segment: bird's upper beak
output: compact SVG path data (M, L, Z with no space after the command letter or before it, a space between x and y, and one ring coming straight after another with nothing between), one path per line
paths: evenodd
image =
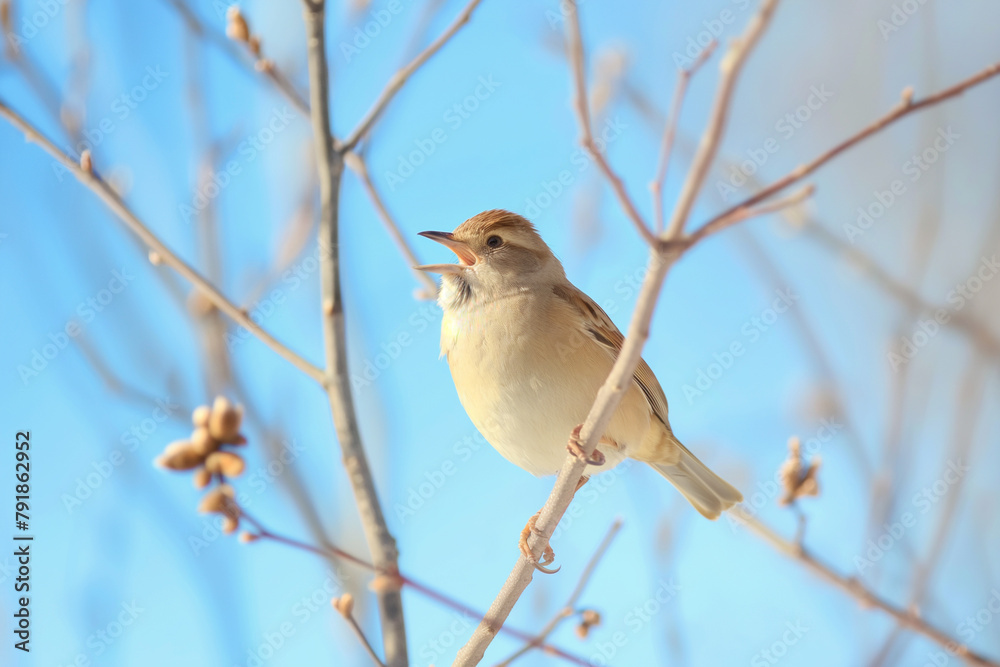
M475 264L478 259L466 242L456 239L451 232L425 231L419 233L419 235L443 244L455 253L459 260L459 264L445 264L425 265L414 267L415 269L434 273L458 273Z

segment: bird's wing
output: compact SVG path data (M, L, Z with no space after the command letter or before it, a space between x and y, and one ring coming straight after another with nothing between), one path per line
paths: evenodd
M609 317L595 301L571 284L556 285L553 290L555 295L570 305L580 316L584 331L609 353L612 359L616 359L624 343L624 337ZM643 393L654 415L669 429L668 420L668 407L665 395L653 372L644 360L640 359L639 363L633 375L633 380Z

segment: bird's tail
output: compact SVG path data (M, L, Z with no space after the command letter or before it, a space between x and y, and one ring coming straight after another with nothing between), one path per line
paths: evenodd
M650 463L652 467L674 485L695 509L708 519L715 520L724 511L743 500L741 493L711 470L680 443L675 442L681 453L678 462L673 465Z

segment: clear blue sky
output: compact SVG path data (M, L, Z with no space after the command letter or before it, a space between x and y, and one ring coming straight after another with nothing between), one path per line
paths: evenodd
M0 293L4 307L0 415L6 440L25 428L32 432L33 637L30 657L11 648L12 560L0 555L1 663L18 665L256 665L264 646L264 665L369 664L327 599L345 587L361 597L359 617L373 636L379 622L361 571L330 572L322 561L284 547L213 537L188 478L151 467L163 445L187 434L189 408L210 400L201 371L200 343L189 318L121 225L95 198L7 124L0 123ZM970 425L964 443L976 465L924 511L914 496L946 475L958 408L967 402L997 405L996 364L982 366L982 390L960 393L973 357L966 339L949 328L934 336L901 376L885 355L894 341L917 330L903 308L847 263L775 218L746 226L777 272L763 271L740 231L709 241L684 258L667 281L645 356L666 390L677 435L748 495L761 490L759 516L787 536L797 523L768 490L790 435L815 440L823 460L821 497L804 501L808 545L845 574L885 530L868 525L872 480L854 452L878 469L889 433L893 382L907 381L898 498L886 523L913 512L914 525L861 579L901 605L953 493L958 510L922 607L930 620L952 634L1000 588L996 483L998 427L996 410ZM265 80L191 37L168 3L95 0L86 4L87 86L75 87L81 2L17 2L14 28L46 78L85 115L97 169L126 187L129 204L179 254L201 267L199 226L187 213L205 147L191 127L189 48L205 95L209 135L222 148L215 172L235 163L227 183L211 200L218 215L223 259L219 285L234 301L251 306L276 337L318 364L322 357L314 240L262 296L253 289L280 255L312 168L308 124ZM370 172L423 260L444 261L446 251L415 235L424 229L449 229L483 209L506 208L530 215L576 282L625 327L646 257L642 243L578 145L558 4L485 0L469 25L406 86L377 126L368 153ZM617 516L625 525L580 601L604 617L585 643L566 625L551 641L600 665L767 665L780 651L785 665L856 665L876 652L893 627L729 521L705 522L654 472L637 465L591 481L552 540L562 572L535 580L509 620L518 629L537 630L561 606L590 554ZM439 310L412 297L416 285L353 174L346 175L342 200L342 250L351 360L362 430L404 571L478 609L487 608L517 558L517 533L548 495L552 484L513 467L483 442L464 413L438 350ZM723 154L762 162L756 176L771 181L889 109L910 83L920 96L1000 60L996 37L1000 7L970 0L893 17L893 2L784 3L738 88ZM946 211L927 270L913 288L937 304L995 248L1000 86L994 82L897 126L818 173L812 212L837 238L898 179L903 189L854 243L901 280L910 274L917 232L929 211ZM249 470L239 483L254 513L272 528L308 540L308 530L285 489L288 473L262 445L261 422L288 435L298 471L334 542L359 554L367 553L323 395L313 383L255 339L232 346L233 371L248 390L256 419L247 427ZM625 54L628 82L663 114L675 82L675 59L707 30L734 37L752 14L754 2L716 0L706 3L581 4L591 72ZM328 18L334 128L342 136L354 126L398 65L411 56L424 2L376 3L356 14L337 4ZM609 156L646 215L659 131L619 90L595 121L609 132ZM404 595L412 665L448 665L475 622L406 591ZM303 24L299 4L250 1L241 5L267 52L301 89L305 82ZM666 195L671 203L708 110L717 73L717 56L692 85ZM0 96L63 146L70 146L52 115L10 60L2 60ZM839 425L831 437L823 376L800 326L804 320L826 354L857 435L857 446ZM897 664L925 665L935 645L909 635L893 649ZM956 137L917 178L906 164L949 128ZM693 215L696 222L720 209L726 174L714 174ZM1000 657L998 618L968 638L974 648ZM461 2L445 2L416 44L424 45L461 11ZM996 325L995 283L963 310ZM142 398L118 394L95 372L89 349ZM221 32L224 2L191 0L197 15ZM518 645L501 636L483 664L499 662ZM380 18L385 25L368 42L357 39L356 29ZM791 310L772 319L776 290L785 291ZM83 335L60 344L70 321L82 322ZM553 664L536 654L519 664Z

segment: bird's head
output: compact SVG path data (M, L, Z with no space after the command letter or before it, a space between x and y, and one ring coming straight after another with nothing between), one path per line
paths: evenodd
M460 261L456 264L442 264L418 266L418 270L443 274L446 288L451 281L458 281L474 292L498 295L523 287L546 282L566 280L560 263L529 221L521 216L504 210L491 210L479 214L465 221L452 232L422 231L420 235L443 244L454 252Z

